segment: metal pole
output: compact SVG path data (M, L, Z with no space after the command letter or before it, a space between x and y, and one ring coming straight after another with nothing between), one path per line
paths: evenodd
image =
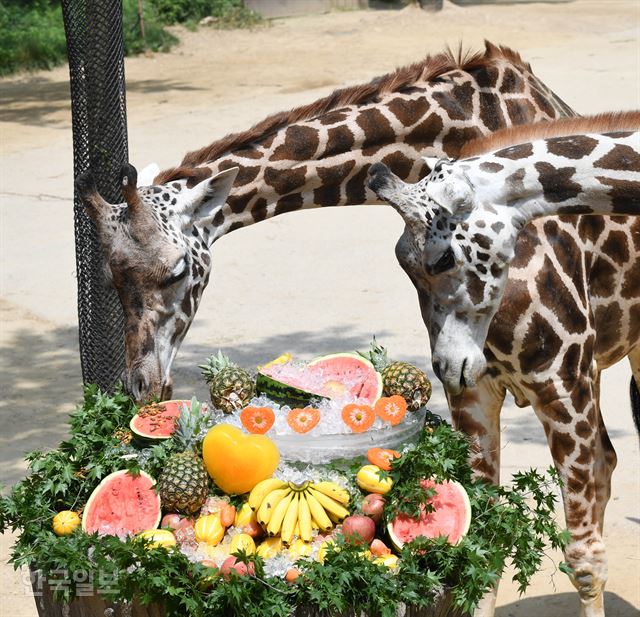
M124 47L122 23L122 6L120 0L62 0L67 43L70 75L74 160L74 178L89 168L93 172L99 191L106 200L112 203L122 202L122 197L118 179L120 166L128 159L124 68ZM74 198L74 206L78 299L79 341L83 382L96 383L103 389L111 390L119 378L124 367L124 319L121 305L116 293L106 283L104 275L104 260L95 229L76 194Z

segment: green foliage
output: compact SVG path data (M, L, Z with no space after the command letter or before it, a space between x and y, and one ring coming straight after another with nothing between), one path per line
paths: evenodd
M6 75L21 70L50 69L66 61L66 44L60 0L1 0L0 5L0 75ZM147 51L168 51L178 40L173 34L165 29L166 25L183 22L192 27L202 18L210 15L216 18L214 26L220 28L242 28L254 26L262 21L256 13L243 8L241 0L143 0L144 39L142 33L137 0L123 0L123 27L125 54L132 55Z
M23 69L50 69L62 63L66 57L66 45L60 5L43 2L34 2L27 4L13 0L0 2L0 75L4 75Z
M151 0L153 5L162 21L169 24L174 23L196 22L205 17L211 16L216 20L213 25L220 28L240 28L253 26L263 21L258 14L244 8L242 0Z
M513 564L519 589L524 590L550 547L563 547L568 537L557 529L554 520L556 473L551 469L546 475L533 470L515 475L511 487L494 487L472 479L468 462L468 440L444 423L432 422L417 444L392 465L394 488L388 495L387 518L400 512L417 513L426 496L418 481L423 478L452 479L464 484L473 509L470 532L454 547L443 538L420 538L402 548L397 572L368 560L360 547L346 543L340 534L328 548L324 563L302 558L297 564L302 573L298 583L289 586L282 578L266 575L262 559L239 554L239 560L253 562L255 576L232 576L225 581L211 569L190 561L181 551L153 548L142 539L87 535L80 528L68 537L57 537L51 530L52 516L61 509L79 509L102 478L119 469L144 470L157 478L168 456L178 449L172 438L148 448L122 445L114 433L126 426L137 410L133 402L119 390L113 395L102 394L95 386L87 386L83 402L70 416L70 437L53 451L29 453L30 475L0 499L0 532L10 528L22 530L10 559L17 566L31 564L48 573L67 569L70 582L59 591L58 599L71 600L77 591L72 572L94 573L94 586L108 599L131 600L135 595L144 603L159 602L165 604L168 616L240 615L250 605L252 617L288 617L295 605L308 604L336 615L354 606L373 616L392 617L399 602L422 607L430 605L441 592L449 589L456 604L469 612L500 577L509 561Z

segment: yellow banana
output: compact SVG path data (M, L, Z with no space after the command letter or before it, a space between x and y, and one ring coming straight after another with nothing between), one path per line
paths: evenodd
M342 519L349 515L349 511L337 502L323 493L310 488L310 491L325 510L333 514L340 519Z
M266 532L270 535L277 535L280 531L283 521L289 505L294 495L290 490L283 498L279 500L270 517Z
M282 524L281 537L284 543L290 544L293 538L295 526L298 516L298 506L299 496L296 492L288 507Z
M328 496L344 506L349 505L350 500L350 496L347 490L333 482L323 481L312 485L312 488Z
M251 491L248 500L248 504L254 511L258 509L268 494L274 490L283 488L285 484L283 481L276 478L268 478L258 483Z
M270 492L264 499L258 510L257 517L258 522L264 527L266 528L275 509L280 500L282 499L291 492L289 488L276 489Z
M298 519L295 526L293 535L295 539L296 538L300 538L300 530L299 519ZM299 502L303 500L299 499ZM298 509L299 511L299 506Z
M304 494L307 502L313 519L318 526L319 530L325 532L329 530L333 527L333 524L322 506L316 498L308 491Z
M298 512L298 517L299 531L297 536L306 542L310 542L312 538L312 528L311 523L312 519L308 503L303 494L299 499Z

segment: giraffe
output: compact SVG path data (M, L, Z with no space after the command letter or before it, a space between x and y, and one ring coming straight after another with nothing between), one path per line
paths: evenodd
M186 155L179 166L159 172L151 186L137 190L136 216L127 216L128 203L107 206L97 195L91 180L80 179L79 196L103 205L86 210L96 225L113 283L124 307L126 360L124 384L138 401L157 395L171 397L170 365L193 319L212 267L208 247L226 234L277 215L305 208L380 203L365 184L370 164L382 160L404 179L416 181L427 171L420 155L455 156L466 141L506 126L572 115L573 111L544 85L515 51L486 42L484 52L469 54L447 52L432 56L367 83L341 89L310 104L271 116L246 131L231 135ZM186 191L203 191L202 184L224 171L236 168L234 185L226 201L206 205L209 218L192 225L192 212L181 195ZM156 272L174 259L178 250L188 266L179 283L161 285ZM144 220L145 233L130 233L134 219ZM135 187L129 182L127 190L133 195ZM122 176L132 180L130 168Z
M591 216L582 219L576 235L555 217L541 221L544 228L562 231L558 236L575 249L567 255L557 250L544 258L558 263L552 271L536 269L540 262L517 255L517 237L532 220L553 215L640 215L640 112L559 120L504 130L472 142L462 149L471 156L457 160L428 160L432 171L418 184L406 184L381 163L370 167L369 187L398 211L407 225L398 247L402 263L420 295L423 318L429 332L433 366L453 402L462 399L467 388L475 392L512 390L522 402L530 403L544 426L555 465L561 479L566 523L572 537L565 554L582 603L582 614L591 617L604 615L603 592L607 577L607 561L602 537L604 512L611 493L610 480L616 458L599 409L599 378L601 371L627 356L636 382L640 385L640 222L615 216L608 234L597 236L591 232ZM459 406L459 423L485 422L475 457L485 466L493 457L499 424L470 416Z

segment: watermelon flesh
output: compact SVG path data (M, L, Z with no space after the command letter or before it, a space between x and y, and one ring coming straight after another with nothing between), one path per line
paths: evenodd
M138 414L134 415L130 422L130 428L134 434L143 439L154 440L162 440L170 438L174 432L176 423L183 405L190 408L190 400L170 400L153 405L146 406L152 409L165 408L153 414L148 412L145 414L145 408L141 408Z
M97 532L101 535L115 535L120 537L136 534L144 530L157 528L161 519L161 505L159 496L154 489L155 481L145 471L136 476L122 469L107 476L92 493L85 507L82 518L82 529L89 534Z
M441 483L436 483L430 480L422 480L421 485L425 488L432 488L436 491L435 495L427 500L433 507L433 511L427 512L421 507L422 515L418 518L413 518L401 513L388 525L388 532L391 539L396 548L401 549L404 544L421 536L431 538L446 536L449 543L457 544L468 531L471 520L471 507L467 493L463 486L454 481L445 481Z
M289 398L293 400L307 401L314 397L325 398L348 402L357 400L371 404L378 400L382 394L382 378L369 361L356 354L350 353L343 353L321 357L304 366L291 362L265 367L260 372L258 378L258 389L266 395L278 398Z

